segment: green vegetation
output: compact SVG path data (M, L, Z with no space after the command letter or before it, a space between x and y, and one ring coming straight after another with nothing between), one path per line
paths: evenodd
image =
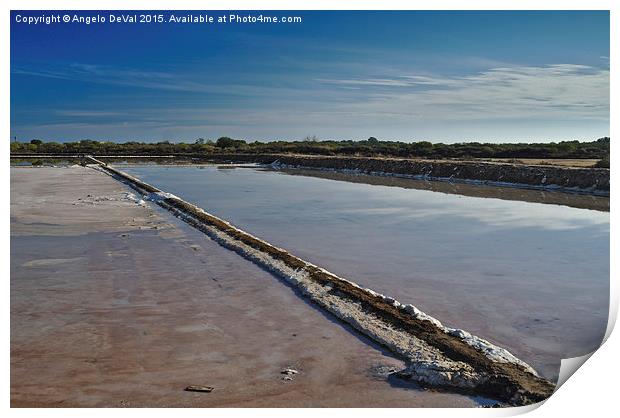
M309 137L302 141L247 142L222 136L215 142L201 138L192 143L174 143L166 141L156 143L132 142L121 143L86 140L62 143L54 142L46 142L36 139L26 143L11 142L11 154L78 154L83 153L99 155L207 155L219 153L247 153L251 154L288 153L297 154L330 155L373 156L440 158L544 158L601 159L600 164L609 166L610 137L605 137L591 142L565 141L554 143L522 143L518 144L504 143L500 144L471 142L467 143L446 144L423 141L410 143L394 141L381 141L373 137L366 140L352 141L319 140L315 137Z
M610 160L609 155L607 155L604 157L593 166L596 168L610 168Z

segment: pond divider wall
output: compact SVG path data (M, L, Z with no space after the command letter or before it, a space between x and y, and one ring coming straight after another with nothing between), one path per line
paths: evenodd
M374 175L390 175L420 179L459 182L476 182L491 185L557 190L569 192L608 196L610 189L610 178L609 169L600 168L581 168L489 162L473 161L429 160L389 158L298 155L273 154L219 154L201 157L213 162L251 162L272 165L276 167L326 169L348 172L356 172Z
M259 265L273 272L301 294L372 340L386 347L406 362L407 368L397 373L400 377L414 380L423 386L441 388L463 393L483 396L495 399L507 405L526 405L544 400L553 393L555 385L539 376L530 366L515 357L506 350L463 330L446 327L436 319L418 310L415 306L402 304L394 299L377 293L303 260L244 231L190 203L157 188L91 157L86 157L87 162L96 164L98 169L129 185L143 195L145 200L152 201L204 233L217 242Z

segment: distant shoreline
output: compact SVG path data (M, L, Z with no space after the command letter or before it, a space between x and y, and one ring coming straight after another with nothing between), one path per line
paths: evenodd
M470 160L474 159L505 160L509 162L520 163L526 160L542 162L551 159L561 159L579 161L590 161L592 167L609 168L610 138L605 137L590 141L580 141L576 140L545 143L490 143L468 142L445 144L426 141L409 142L382 140L372 137L365 140L324 140L314 137L309 137L301 141L279 141L263 142L221 137L216 140L200 138L193 143L164 141L156 142L141 142L133 141L121 143L108 141L84 140L73 142L47 142L37 139L26 142L11 142L11 154L52 154L131 155L144 155L207 156L221 154L271 154L327 156L374 158L418 158L435 160L450 159Z

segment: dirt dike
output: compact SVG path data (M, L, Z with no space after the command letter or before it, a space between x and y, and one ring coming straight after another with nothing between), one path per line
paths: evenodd
M407 363L407 368L399 372L399 376L413 380L423 386L447 389L460 393L485 396L496 399L506 405L519 406L543 401L553 393L556 385L539 376L530 366L515 357L507 351L487 341L459 329L448 328L436 319L420 311L412 305L404 305L394 299L361 287L355 283L337 276L241 230L196 206L97 160L91 159L102 171L127 184L144 195L145 199L154 202L226 247L272 272L299 290L301 294L369 338L389 349Z
M271 154L218 154L208 156L207 160L215 162L249 162L272 165L276 167L324 169L347 172L355 172L378 175L388 175L457 182L480 182L484 184L558 190L571 192L609 196L610 186L610 176L609 169L589 168L579 168L552 166L517 164L493 162L463 161L431 160L362 157L322 156Z

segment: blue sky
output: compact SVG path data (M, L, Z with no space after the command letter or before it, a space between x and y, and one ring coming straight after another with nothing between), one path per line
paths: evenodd
M74 24L30 25L15 23L16 15L34 16L64 12L12 12L11 19L11 135L25 141L34 138L63 141L85 139L108 140L183 141L228 136L250 140L299 140L312 134L322 139L365 139L371 136L389 140L448 142L475 141L543 142L573 139L589 140L609 135L609 12L421 12L262 12L267 15L303 17L300 24ZM203 12L217 17L229 12Z

